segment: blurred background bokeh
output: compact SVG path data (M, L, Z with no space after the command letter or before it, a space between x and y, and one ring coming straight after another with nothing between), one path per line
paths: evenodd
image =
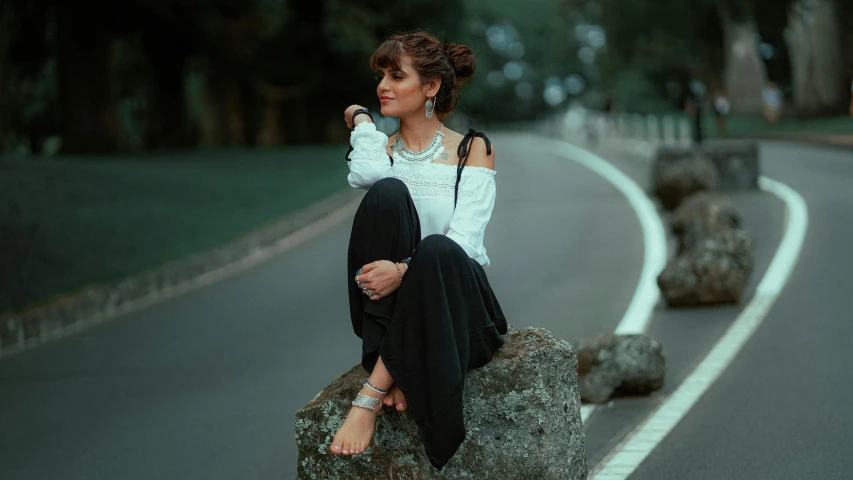
M506 1L470 0L381 2L373 0L138 0L116 1L0 0L0 148L5 168L0 176L4 275L0 284L0 311L13 310L92 283L114 280L219 244L345 188L343 153L348 134L340 115L353 102L378 111L374 76L367 59L386 34L424 28L443 40L470 45L477 56L476 77L460 91L460 104L450 121L457 130L471 124L522 128L575 107L614 113L690 115L701 111L707 135L749 136L777 132L851 132L853 65L853 2L846 0L549 0ZM724 113L728 126L724 131L714 128L714 112ZM380 119L388 133L396 127L392 119Z
M534 0L523 2L473 0L378 2L374 1L200 0L93 1L3 0L0 7L0 150L12 154L113 153L232 145L261 146L346 140L338 114L350 103L376 104L367 58L386 33L424 27L443 39L471 45L478 59L476 80L462 92L461 113L488 122L532 120L576 100L598 109L610 104L623 111L647 113L682 109L692 80L702 80L709 94L726 91L734 114L760 115L762 90L770 81L779 86L789 107L784 114L800 118L849 113L853 60L853 3L845 0L652 0Z

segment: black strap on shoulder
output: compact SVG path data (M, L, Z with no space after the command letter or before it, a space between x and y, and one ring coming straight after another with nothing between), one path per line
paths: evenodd
M467 162L470 153L470 149L475 137L479 137L485 140L487 155L491 155L491 145L489 140L483 132L476 132L473 128L469 128L469 131L464 136L458 147L457 152L459 160L457 167L457 175L454 194L454 210L458 199L458 194L459 184L461 180L462 172Z

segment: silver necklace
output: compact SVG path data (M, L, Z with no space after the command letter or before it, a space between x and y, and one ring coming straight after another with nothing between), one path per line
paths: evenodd
M404 160L414 162L420 162L431 161L436 158L438 151L442 146L442 142L444 135L442 132L443 128L443 123L441 123L441 128L437 130L430 145L420 152L413 152L408 149L403 142L401 135L398 135L391 148Z

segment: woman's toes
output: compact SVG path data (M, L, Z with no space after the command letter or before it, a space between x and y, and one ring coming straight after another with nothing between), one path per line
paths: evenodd
M384 398L382 403L386 406L393 406L394 404L394 396L389 394Z
M397 402L396 409L399 411L405 411L407 408L407 404L403 402L399 402L398 404Z
M334 454L340 454L341 452L341 445L337 444L333 444L331 447L331 452Z

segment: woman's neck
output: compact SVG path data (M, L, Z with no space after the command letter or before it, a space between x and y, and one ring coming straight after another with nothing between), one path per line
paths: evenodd
M400 118L400 136L407 149L413 152L419 152L427 148L432 142L436 132L441 128L441 123L437 116L427 120L421 112L417 118Z

